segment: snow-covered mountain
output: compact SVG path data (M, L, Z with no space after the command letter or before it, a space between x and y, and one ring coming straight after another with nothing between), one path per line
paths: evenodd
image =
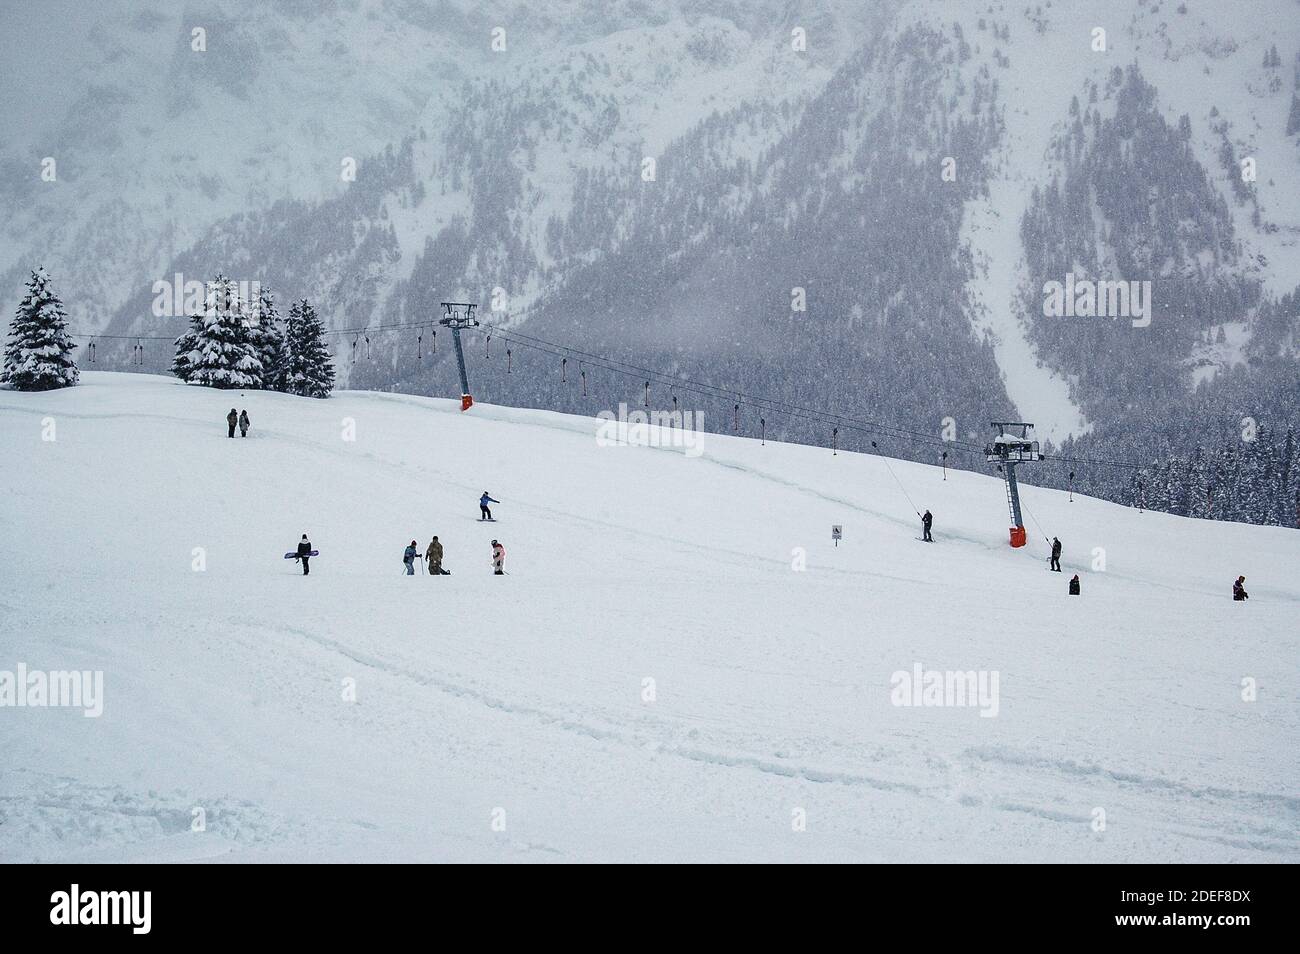
M341 163L353 159L364 187L367 161L422 127L442 148L471 139L480 125L488 130L522 118L517 139L538 132L510 106L528 112L530 95L552 99L556 134L593 120L616 133L606 145L661 144L693 126L714 109L754 96L793 97L827 77L870 15L847 1L805 6L801 21L821 33L818 59L775 63L760 34L789 15L777 0L744 5L694 0L658 5L655 13L634 2L592 5L558 0L534 10L503 2L466 3L390 0L260 3L212 0L182 4L110 3L89 36L90 56L70 63L54 81L78 92L67 114L36 125L37 133L1 151L5 239L0 266L10 278L38 260L78 290L73 312L86 330L100 330L123 304L148 293L155 279L172 277L171 263L222 221L264 212L280 201L318 201L347 191ZM446 203L434 203L402 233L407 269L461 203L472 201L466 189ZM549 205L562 210L582 164L560 162L539 189ZM505 87L500 109L467 118L466 97L493 95ZM42 159L56 160L56 181L42 181ZM578 151L589 145L579 137L563 148ZM420 178L435 178L438 171L421 164ZM583 69L603 69L598 82ZM131 317L147 325L147 311Z
M7 502L0 560L0 699L9 674L101 673L100 691L77 708L0 707L8 769L0 774L0 860L11 861L349 860L1296 861L1300 854L1294 626L1300 539L1293 531L1178 518L1032 487L1023 496L1036 526L1063 539L1065 573L1046 572L1044 542L1008 549L1001 481L882 457L677 430L646 432L664 446L616 446L596 419L408 396L346 391L326 401L198 388L156 376L86 373L78 388L38 393L0 392L0 491ZM403 576L402 548L442 539L449 577ZM972 695L908 691L919 666L922 680L970 673ZM306 578L283 556L305 531L320 553ZM231 403L251 413L250 438L226 440L223 418ZM936 544L922 544L911 501L934 512ZM476 521L483 488L500 500L494 525ZM505 543L507 576L492 576L488 544ZM1233 603L1229 586L1245 573L1251 600ZM1065 582L1077 572L1083 594L1068 597Z
M209 4L104 24L104 56L74 73L90 100L62 121L62 138L7 165L34 171L36 152L67 156L58 185L28 175L2 199L13 202L4 295L17 293L21 268L38 256L50 267L80 328L120 334L178 335L184 319L152 314L154 280L224 274L265 282L286 298L309 296L335 329L433 321L442 298L478 299L496 323L732 389L935 433L952 417L962 438L984 437L989 419L1026 418L1072 454L1142 462L1232 440L1244 414L1281 433L1299 420L1300 189L1300 5L1294 0L1252 2L1249 16L1210 0L1097 0L1088 3L816 2L617 4L466 5L420 0L339 0L317 16L314 5ZM353 386L454 394L456 373L445 350L431 362L413 331L377 333L369 353L338 337L339 367ZM1153 324L1045 317L1042 288L1067 276L1153 283ZM631 393L580 406L555 374L501 375L475 369L495 401L591 412ZM1132 499L1128 473L1079 467L1081 480L1117 499ZM767 425L793 440L826 441L821 425L772 418ZM150 345L144 367L163 371L171 358L165 343ZM191 50L191 30L209 20L207 53ZM1044 469L1041 479L1064 487L1071 466ZM355 181L341 181L341 161L356 159ZM731 415L726 401L707 410L715 423Z

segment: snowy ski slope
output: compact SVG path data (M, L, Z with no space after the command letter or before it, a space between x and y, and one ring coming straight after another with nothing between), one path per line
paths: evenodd
M600 446L592 419L394 395L345 392L325 401L191 388L163 378L89 372L77 389L31 395L0 390L0 670L103 670L104 708L98 719L69 708L0 708L0 860L24 860L1295 861L1300 858L1297 684L1300 534L1281 529L1192 521L1026 486L1032 547L1010 551L1002 485L992 477L889 461L918 507L934 511L936 545L918 543L919 523L882 458L706 434L699 457L671 448ZM996 707L904 707L891 704L891 677L916 667L997 673ZM401 550L441 536L451 577L401 576ZM283 555L305 531L321 554L305 580ZM222 418L231 405L250 410L252 437L227 441ZM1040 527L1064 540L1065 574L1047 573ZM477 496L485 489L501 500L496 524L477 523ZM491 575L488 542L497 535L508 549L506 578ZM1244 572L1252 601L1234 605L1228 589ZM1067 598L1066 580L1079 571L1084 595ZM1257 682L1258 699L1242 700L1245 678ZM1093 571L1094 548L1104 548L1105 572Z

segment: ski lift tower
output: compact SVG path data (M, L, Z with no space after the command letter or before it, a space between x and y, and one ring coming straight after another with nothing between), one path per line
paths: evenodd
M1022 463L1037 462L1043 459L1038 442L1030 438L1029 433L1034 425L1024 422L992 422L992 426L998 429L998 436L985 448L986 460L998 464L1004 476L1010 513L1013 524L1010 530L1010 544L1014 549L1026 545L1026 532L1022 519L1016 474L1016 466Z
M473 406L473 399L469 389L467 374L460 334L461 329L479 326L479 322L474 317L477 305L473 303L441 302L445 315L438 323L449 327L452 331L462 390L461 404L463 412Z

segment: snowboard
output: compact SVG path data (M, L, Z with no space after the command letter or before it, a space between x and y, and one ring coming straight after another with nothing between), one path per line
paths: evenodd
M295 552L291 552L284 555L284 559L296 559L299 555ZM310 557L315 557L319 555L319 551L313 550L307 555Z
M497 522L496 518L484 518L480 517L478 522Z

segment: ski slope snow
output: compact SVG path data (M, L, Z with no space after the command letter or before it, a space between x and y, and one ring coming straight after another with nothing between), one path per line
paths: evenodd
M47 393L0 392L0 671L103 671L103 714L94 719L73 708L0 707L0 860L283 860L1296 861L1300 856L1296 630L1300 534L1283 529L1194 521L1025 486L1032 546L1009 550L1003 489L993 477L859 455L705 433L698 457L670 447L602 447L594 419L396 395L344 391L324 401L196 388L158 377L86 372L81 387ZM997 674L995 705L907 707L890 702L894 675L916 668ZM402 576L402 548L439 534L450 577ZM305 531L320 553L306 579L283 556ZM231 405L250 411L251 438L227 440L223 417ZM892 469L918 507L934 511L936 544L927 546ZM1065 574L1048 573L1040 529L1063 539ZM477 497L485 488L500 500L497 524L477 523ZM508 547L507 577L492 576L488 542L496 535ZM1251 601L1234 605L1228 590L1245 573ZM1072 573L1082 576L1082 597L1065 595Z

